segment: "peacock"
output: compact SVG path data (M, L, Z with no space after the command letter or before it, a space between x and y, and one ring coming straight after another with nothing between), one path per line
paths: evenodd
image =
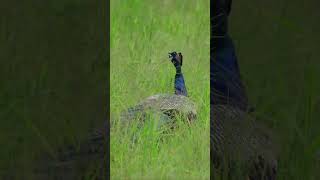
M210 126L211 154L212 172L220 174L220 176L228 171L228 179L239 179L239 172L235 174L235 169L239 170L241 175L245 176L250 180L275 180L277 172L278 156L280 147L277 141L276 133L259 119L253 115L254 109L249 106L248 99L246 95L244 86L241 81L240 74L236 65L236 58L227 59L232 63L224 62L235 69L231 69L221 63L224 59L229 57L222 54L228 51L233 51L231 39L227 37L225 39L226 46L222 53L217 52L215 58L220 61L211 63L215 65L212 71L216 71L211 74L211 85Z
M214 14L211 30L212 37L211 41L213 45L211 52L213 55L211 60L210 81L210 91L211 97L210 101L211 107L210 117L211 121L210 128L211 132L210 136L211 146L211 173L216 175L212 177L227 177L227 179L272 180L276 179L278 159L280 147L277 138L276 133L259 119L253 115L254 108L250 107L245 87L241 79L238 62L234 45L228 31L228 17L231 11L231 0L217 0L214 6Z
M182 53L173 52L169 53L169 57L174 66L176 70L174 86L174 94L157 94L150 96L143 100L135 106L129 108L121 114L120 120L126 123L135 120L144 121L147 113L151 111L153 113L158 113L160 116L160 121L159 125L173 125L178 116L187 121L188 122L192 122L196 119L197 115L197 111L195 103L189 98L183 74L181 69L183 62L183 57Z
M218 105L211 105L211 110L210 114L211 120L211 133L210 137L211 143L211 154L212 172L220 174L221 177L224 172L227 172L229 179L238 179L240 175L251 180L274 180L276 176L278 164L279 146L279 142L277 142L276 134L267 126L260 121L256 120L254 116L249 113L226 104L220 104ZM235 173L236 168L242 172Z

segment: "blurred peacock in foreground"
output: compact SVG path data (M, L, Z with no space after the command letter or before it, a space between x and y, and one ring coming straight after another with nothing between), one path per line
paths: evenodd
M253 180L275 180L277 171L277 159L279 151L279 147L273 132L261 121L252 115L253 109L249 107L247 97L244 86L241 80L234 45L228 33L228 17L230 13L232 0L217 0L214 5L211 3L213 12L213 16L211 24L212 44L212 53L210 78L211 84L211 110L210 114L211 122L210 128L211 132L210 138L211 142L211 175L215 174L214 178L240 180L244 179Z
M105 169L107 162L105 153L107 141L106 132L108 131L106 123L104 126L96 129L89 134L88 138L81 143L79 147L65 147L60 150L55 158L46 155L40 162L40 166L36 170L36 175L35 179L80 179L80 173L91 167L95 170L94 174L98 176L91 177L91 179L105 179L106 175L106 171ZM134 107L129 108L121 114L120 122L128 125L136 120L143 122L148 119L147 116L150 112L160 115L159 125L167 126L171 127L178 117L187 121L187 122L191 122L196 119L197 115L195 103L189 99L184 79L181 68L183 63L183 55L180 53L173 52L168 54L176 70L174 86L175 90L175 94L159 94L151 96L142 101Z

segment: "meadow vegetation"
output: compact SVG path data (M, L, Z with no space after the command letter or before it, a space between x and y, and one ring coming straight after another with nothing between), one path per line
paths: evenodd
M111 55L110 78L111 123L110 154L111 179L209 179L210 174L209 149L209 105L210 101L209 92L209 60L210 56L209 45L210 38L209 4L208 0L193 1L189 0L165 1L138 0L126 1L120 1L112 0L111 5ZM147 123L142 129L138 130L134 126L128 127L125 134L118 124L120 113L148 96L160 93L174 93L174 80L175 70L168 57L168 52L181 51L185 59L182 68L184 75L189 96L197 104L198 118L191 127L183 123L173 132L163 134L156 130L152 124L155 118L149 118L151 124ZM138 139L133 145L132 134L137 135Z

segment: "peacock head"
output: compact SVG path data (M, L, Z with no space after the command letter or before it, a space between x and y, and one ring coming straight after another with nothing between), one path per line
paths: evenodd
M176 66L182 66L183 62L183 56L181 52L178 53L174 51L175 52L167 53L169 54L169 58L171 58L171 62Z

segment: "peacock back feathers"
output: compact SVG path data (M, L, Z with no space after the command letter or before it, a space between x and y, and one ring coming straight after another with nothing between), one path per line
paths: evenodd
M264 124L258 121L247 113L239 109L226 105L213 105L211 108L211 159L214 165L216 171L223 168L233 166L235 162L239 164L243 167L242 171L248 173L252 180L264 179L261 177L269 177L270 180L275 177L277 165L277 159L279 146L274 136L274 132Z

